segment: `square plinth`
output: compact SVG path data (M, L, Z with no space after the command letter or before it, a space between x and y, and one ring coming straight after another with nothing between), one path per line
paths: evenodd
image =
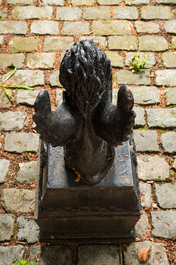
M41 230L41 242L56 242L90 241L88 242L135 241L134 227L140 216L140 201L139 188L133 140L130 140L115 148L115 158L111 168L103 180L99 183L93 186L88 185L81 180L77 182L76 175L71 171L65 167L63 147L58 147L54 148L49 144L41 143L39 158L40 163L37 190L36 200L35 219Z

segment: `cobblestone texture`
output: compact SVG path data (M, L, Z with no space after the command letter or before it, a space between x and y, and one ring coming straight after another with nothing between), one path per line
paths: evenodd
M176 126L176 108L171 108L173 109L148 109L146 110L147 114L147 123L150 129L151 128L155 127L164 128L175 128Z
M140 183L139 186L140 184L141 200L141 206L144 207L151 207L152 203L151 192L151 185L146 183Z
M113 12L113 17L116 19L121 19L136 20L138 19L138 12L136 7L123 7L119 6L121 7L114 7Z
M33 91L27 90L29 91L25 90L18 90L16 97L16 100L18 104L30 106L34 106L35 100L37 96L40 91L38 90Z
M73 38L71 37L48 37L44 39L44 52L53 52L64 51L69 48L71 48L71 47L74 43Z
M33 190L20 189L12 188L8 188L3 190L1 198L1 202L3 206L7 212L15 214L16 213L29 213L34 211L35 193L35 191Z
M104 21L98 20L100 21L93 21L92 24L92 30L95 35L122 35L131 34L131 30L129 22L125 20L123 21Z
M44 69L53 69L54 67L55 62L56 58L56 55L53 53L40 53L36 54L28 54L27 57L27 65L28 67L33 69L37 68Z
M109 37L108 42L108 48L111 50L125 50L129 51L133 50L137 50L137 45L136 38L133 36L127 36L129 37L123 36L111 36L113 37ZM97 31L99 30L98 28Z
M12 53L27 52L34 52L38 51L39 43L39 38L33 37L26 37L28 38L20 37L14 37L9 43L9 49Z
M176 183L167 183L165 184L156 184L155 187L156 191L156 195L157 201L160 207L166 209L176 208L176 195L175 197L176 191ZM163 196L164 194L168 194L170 196Z
M138 38L139 40L139 50L142 51L164 51L168 49L168 44L165 38L157 36L142 36Z
M160 102L160 96L159 91L156 87L152 86L143 86L139 87L130 87L131 91L132 90L134 98L134 102L138 104L145 105L155 104Z
M151 156L141 155L137 157L138 161L138 169L139 179L144 181L151 180L155 180L155 181L159 179L163 181L170 176L169 175L169 166L163 157L155 156Z
M0 34L7 34L11 33L16 34L26 34L28 29L28 26L26 22L20 21L0 21Z
M22 129L25 121L27 117L27 114L24 112L22 112L18 111L14 112L8 111L10 112L0 113L0 130L3 131L18 131Z
M3 68L13 63L18 68L23 68L24 64L24 60L25 58L24 54L0 54L0 68Z
M65 21L66 20L76 20L81 18L81 9L76 7L58 7L56 11L56 19L59 20Z
M153 230L152 231L152 235L155 237L159 237L169 239L175 239L176 237L176 212L174 211L158 211L156 212L152 211L151 213Z
M55 21L36 21L31 24L31 33L42 35L51 34L49 35L55 34L59 34L59 23Z
M23 258L24 251L24 247L20 245L15 245L17 246L0 246L0 265L12 265L14 263L14 259L17 260L21 258Z
M152 152L159 151L159 148L157 142L157 135L156 131L152 131L138 130L134 130L134 137L136 144L136 148L138 152Z
M33 19L39 19L43 18L47 19L51 19L52 17L53 10L52 7L47 6L45 7L36 7L30 6L32 7L20 7L16 6L13 10L12 14L12 18L15 19L20 19L24 20Z
M17 222L19 229L17 236L19 241L27 241L29 243L37 243L35 242L39 241L39 231L40 231L39 227L34 220L28 217L23 217L21 216L17 218Z
M175 98L176 91L176 87L170 87L172 88L167 88L166 91L166 104L167 106L172 104L176 104L176 96Z
M154 33L158 33L160 32L159 25L157 23L149 22L140 21L136 21L135 23L135 27L137 31L137 33L146 33L150 34Z
M141 8L141 18L145 20L160 19L172 19L171 7L170 9L170 7L156 6L146 6Z
M80 34L89 34L90 30L89 32L89 23L87 22L64 22L62 31L62 35Z
M20 167L19 171L17 175L17 181L21 183L25 183L30 182L37 179L37 161L29 161L31 162L23 163L19 163L19 167Z
M145 125L145 112L143 108L141 107L134 107L134 111L136 115L135 122L135 127L140 127Z
M84 8L83 11L83 18L87 20L102 19L110 19L111 17L111 15L109 7L87 7L89 8Z
M0 242L6 241L10 241L12 236L13 236L14 228L15 219L13 215L7 214L1 214L0 217L0 225L1 229L0 238Z
M173 86L175 85L176 87L176 70L157 70L155 73L155 84L161 86L161 85L168 86Z
M161 139L163 146L165 152L168 153L176 153L176 132L165 132L167 133L163 133L161 136Z
M0 159L0 173L1 171L0 176L0 183L2 183L6 182L6 179L9 172L10 161L9 161L6 159Z
M149 70L144 70L138 73L133 74L132 71L126 70L119 70L117 73L117 84L122 84L133 85L131 84L140 85L151 85L150 74Z
M137 236L141 238L143 238L151 233L148 231L150 230L149 225L149 223L147 215L143 214L142 214L139 221L137 223L135 227L136 235Z

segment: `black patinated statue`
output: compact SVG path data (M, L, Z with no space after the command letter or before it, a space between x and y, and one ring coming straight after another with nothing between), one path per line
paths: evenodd
M126 85L122 85L119 89L117 107L110 102L108 91L112 89L112 71L110 61L103 50L99 48L90 40L74 43L71 49L67 51L61 63L60 70L60 82L66 90L63 93L63 102L57 110L53 111L51 109L50 98L47 90L40 91L35 103L35 111L33 118L36 124L36 130L41 136L42 141L49 143L54 147L59 146L63 146L64 150L65 163L66 167L73 171L89 184L96 184L102 180L109 170L114 160L114 148L128 140L128 135L131 134L134 122L135 114L132 110L133 104L133 96L131 91Z

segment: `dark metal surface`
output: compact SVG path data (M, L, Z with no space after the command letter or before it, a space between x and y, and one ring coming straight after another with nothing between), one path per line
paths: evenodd
M128 135L131 134L134 122L135 114L132 110L134 101L132 93L127 85L122 85L119 90L117 106L113 105L109 97L109 92L112 88L112 71L110 61L107 57L104 51L99 48L90 40L74 43L71 49L67 51L61 63L60 70L60 81L66 90L63 93L63 102L57 110L52 111L49 94L46 90L41 91L38 96L35 103L35 111L33 118L36 124L36 130L41 134L41 138L44 142L51 143L52 147L63 146L64 151L65 166L74 172L88 184L94 185L102 181L110 169L114 159L114 148L122 144L123 142L128 140Z

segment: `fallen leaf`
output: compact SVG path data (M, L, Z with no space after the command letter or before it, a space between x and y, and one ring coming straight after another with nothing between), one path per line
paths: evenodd
M138 258L139 262L145 262L147 259L149 255L150 249L151 251L151 246L148 246L150 247L140 249L138 253Z

